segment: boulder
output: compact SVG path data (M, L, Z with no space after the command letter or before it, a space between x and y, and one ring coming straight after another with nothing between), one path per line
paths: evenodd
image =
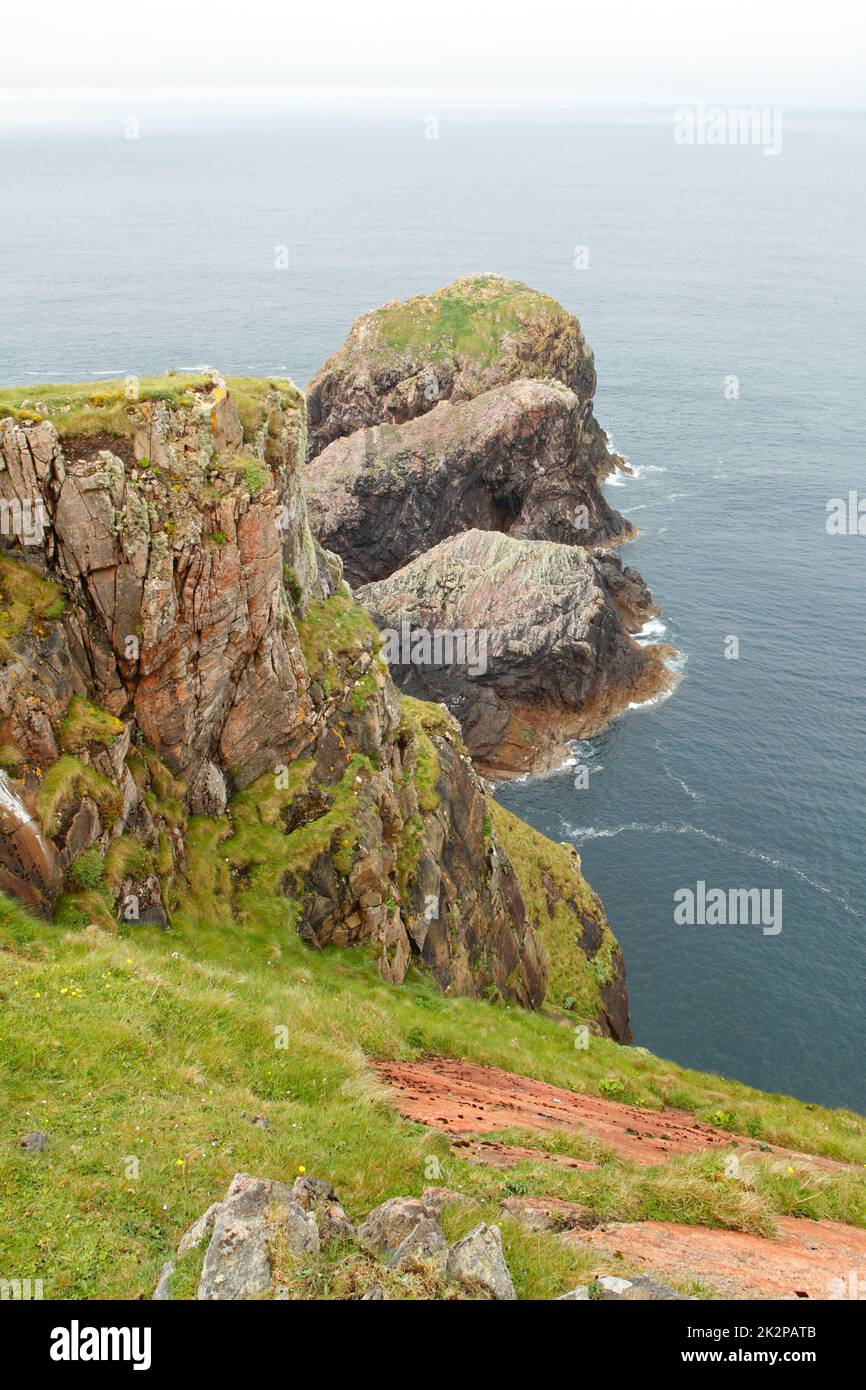
M424 1202L416 1198L398 1196L389 1199L369 1213L357 1233L360 1243L373 1252L386 1253L395 1251L420 1223L434 1215Z
M182 1256L189 1249L197 1247L205 1237L210 1235L217 1215L221 1207L222 1203L213 1203L182 1236L178 1246L178 1256Z
M20 1146L25 1152L34 1153L40 1153L44 1151L48 1142L48 1137L46 1133L39 1131L32 1131L25 1134L20 1141Z
M314 1217L322 1244L354 1238L355 1228L342 1206L332 1185L326 1181L318 1178L302 1176L296 1179L292 1189L292 1197L303 1209Z
M446 1278L474 1294L481 1293L497 1301L516 1300L516 1294L502 1250L501 1234L498 1226L480 1223L449 1250L446 1267Z
M153 1301L165 1301L170 1299L170 1280L176 1266L174 1261L169 1260L163 1265L152 1297Z
M475 528L445 540L387 578L358 588L357 595L381 630L393 680L408 694L445 704L459 720L469 752L485 774L496 779L563 764L569 740L596 735L617 712L664 689L672 680L664 660L670 648L642 646L634 641L593 554L579 547L518 538Z
M598 1298L603 1301L662 1301L687 1300L685 1296L646 1276L636 1276L630 1279L613 1276L603 1276L597 1281L601 1288Z
M393 1270L397 1271L421 1265L430 1266L440 1273L444 1273L448 1252L448 1246L438 1219L429 1217L419 1221L414 1228L400 1243L387 1259L388 1266Z
M197 1295L198 1300L239 1300L273 1292L271 1249L278 1239L291 1255L310 1258L319 1254L320 1243L315 1219L301 1207L285 1184L238 1173L230 1185L227 1195L214 1215L212 1236L205 1257Z

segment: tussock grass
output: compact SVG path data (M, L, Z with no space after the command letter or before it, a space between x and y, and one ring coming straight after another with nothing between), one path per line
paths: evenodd
M382 644L382 638L369 616L350 595L333 595L327 599L310 602L303 617L296 622L298 635L308 670L313 678L318 680L326 694L330 694L336 687L340 679L341 667L345 660L366 650L378 652Z
M101 381L59 384L55 383L0 389L0 419L8 417L23 422L49 418L62 438L87 438L103 434L130 438L134 429L134 401L127 398L125 377ZM226 383L243 428L245 442L253 442L267 418L270 400L285 410L297 408L303 404L303 395L289 379L257 377L228 377ZM210 374L168 374L139 378L138 403L164 401L174 409L194 407L200 394L211 390L214 383Z
M243 428L245 444L253 442L267 419L269 398L275 398L275 402L282 410L297 409L303 405L304 398L302 392L288 379L258 377L226 377L226 384Z
M47 769L36 802L36 811L45 833L49 836L56 834L64 806L77 798L89 796L97 803L104 818L109 825L116 821L122 810L122 793L120 788L92 767L65 753Z
M59 619L63 613L65 604L61 591L54 583L43 579L25 564L6 555L0 555L0 663L8 661L12 656L15 640L25 631Z
M542 938L550 961L546 1002L574 1014L575 1018L594 1019L600 1010L600 989L611 977L611 953L617 947L600 901L580 873L580 859L572 846L551 842L490 797L489 813L498 838L512 861L526 902L529 920ZM593 946L592 959L583 953Z
M130 437L134 427L130 408L136 404L127 398L124 377L101 381L63 384L49 383L33 386L0 389L0 418L10 417L20 420L50 419L62 438L84 438L102 434ZM175 407L195 405L197 392L210 389L212 383L209 374L168 374L161 376L139 378L138 402L165 401Z
M67 751L74 751L85 747L88 742L97 742L109 746L123 731L123 724L119 719L79 695L73 695L70 700L60 733L60 746Z

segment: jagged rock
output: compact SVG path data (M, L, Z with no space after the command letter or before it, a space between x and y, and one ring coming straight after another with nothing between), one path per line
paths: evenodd
M242 431L229 396L215 388L191 410L171 410L162 402L131 406L134 456L160 466L135 479L120 440L113 452L81 440L60 445L53 424L0 424L0 453L7 465L0 475L5 492L34 483L13 466L29 448L41 459L42 497L51 521L44 551L72 596L65 631L78 666L87 672L96 704L116 713L132 701L139 727L155 750L194 784L203 777L200 810L212 815L224 797L208 767L215 749L221 765L241 787L299 747L297 708L304 701L307 679L303 661L281 620L283 565L309 578L313 593L318 591L316 554L301 498L298 466L282 469L269 488L243 484L246 473L225 468L225 455L240 448ZM270 416L283 419L287 413L276 398Z
M53 903L62 881L55 847L47 838L5 772L0 769L0 888L13 893L38 911Z
M373 1283L361 1297L360 1301L382 1301L385 1297L380 1283Z
M498 778L563 763L568 740L597 734L611 716L633 701L648 698L671 681L663 659L669 648L640 647L631 637L593 556L582 548L545 541L520 540L496 532L473 529L442 542L388 578L359 588L357 595L386 637L384 651L396 683L409 694L444 703L459 718L469 752L485 773Z
M413 1229L390 1255L387 1262L390 1269L397 1271L420 1264L428 1265L436 1270L444 1273L447 1258L448 1246L438 1219L429 1217L419 1221Z
M637 629L658 612L658 607L653 603L651 593L644 579L635 569L625 566L614 551L599 546L592 552L595 566L607 590L630 630Z
M597 482L611 461L580 440L582 408L578 397L558 383L518 380L460 404L443 403L424 416L400 426L384 425L354 433L331 444L308 466L303 480L311 526L319 541L342 556L347 580L354 586L384 578L447 537L471 528L507 533L519 539L544 539L583 546L630 533L627 524L605 501Z
M342 1206L332 1185L324 1180L304 1176L296 1179L292 1189L292 1196L304 1210L314 1216L321 1241L324 1245L330 1241L352 1239L355 1234L355 1228Z
M211 1233L216 1216L222 1204L215 1201L182 1236L178 1246L178 1256L182 1255L189 1249L197 1247L205 1237Z
M574 1289L558 1297L557 1301L589 1301L589 1290L588 1286L579 1286Z
M646 1276L635 1276L631 1280L614 1276L603 1276L597 1281L602 1290L598 1296L601 1301L669 1301L678 1300L687 1301L685 1296Z
M219 769L213 762L205 761L202 765L190 787L190 806L193 814L217 818L223 814L227 801L227 793L225 779Z
M357 1232L358 1238L362 1245L375 1252L393 1252L415 1230L419 1223L430 1219L433 1214L423 1201L415 1198L398 1196L387 1200L368 1214L366 1219Z
M152 1301L165 1301L170 1299L170 1280L176 1266L175 1261L169 1260L162 1266L156 1287L152 1296Z
M255 1178L245 1174L237 1174L232 1181L225 1200L220 1204L213 1221L213 1233L205 1257L197 1296L198 1300L235 1300L261 1295L272 1289L271 1248L277 1237L293 1255L309 1257L319 1253L319 1237L315 1219L295 1201L289 1188L280 1182Z
M85 796L73 816L66 834L62 858L64 866L68 866L76 858L98 840L102 832L102 823L97 804L90 798Z
M465 401L495 386L521 378L557 379L573 390L583 404L590 402L596 385L593 358L577 320L552 299L518 282L484 274L465 276L432 295L420 295L404 303L393 301L357 319L345 343L324 365L308 385L311 456L319 453L330 441L364 427L387 421L398 423L426 413L443 400Z
M152 925L165 929L169 926L168 918L164 909L160 903L153 903L140 910L138 920L141 923Z
M501 1234L498 1226L480 1223L449 1250L445 1274L449 1281L459 1284L472 1293L483 1292L495 1300L516 1300L516 1295L509 1271L502 1251Z

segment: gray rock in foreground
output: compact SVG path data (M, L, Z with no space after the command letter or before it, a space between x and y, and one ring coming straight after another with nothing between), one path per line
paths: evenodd
M483 1292L496 1301L516 1300L516 1294L502 1250L501 1234L498 1226L480 1223L449 1250L446 1268L446 1276L449 1281L459 1284L470 1293Z
M397 1196L388 1200L370 1212L358 1231L358 1238L361 1244L371 1251L380 1252L390 1252L396 1250L415 1229L418 1223L436 1214L417 1198Z
M206 1253L197 1295L198 1300L239 1300L265 1294L272 1287L271 1247L279 1237L291 1253L300 1256L316 1256L320 1251L319 1235L314 1217L303 1210L286 1184L239 1174L233 1179L226 1198L215 1214L212 1237Z

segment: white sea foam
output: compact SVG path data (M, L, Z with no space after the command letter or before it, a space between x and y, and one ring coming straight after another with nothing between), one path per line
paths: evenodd
M674 685L643 701L633 701L628 704L627 709L631 711L635 711L652 707L660 704L666 701L673 693L676 685Z
M812 878L797 866L775 854L736 844L723 837L689 823L673 822L650 823L637 821L613 826L572 826L563 819L562 824L568 835L578 846L587 840L613 838L625 833L655 834L660 835L666 834L690 836L708 841L734 853L784 871L791 874L817 891L833 900L849 915L861 920L866 920L866 915L854 908L844 896L838 894L828 885Z
M706 804L706 798L702 795L696 792L687 784L685 780L676 774L665 764L664 767L665 772L669 779L676 783L690 799L700 804Z
M667 631L667 626L657 615L647 621L639 631L633 634L634 640L642 645L646 645L665 635Z
M648 474L655 473L663 473L668 471L665 467L649 464L640 464L636 465L629 465L630 471L626 473L618 471L610 475L604 480L606 485L613 486L624 486L628 481L637 480Z

